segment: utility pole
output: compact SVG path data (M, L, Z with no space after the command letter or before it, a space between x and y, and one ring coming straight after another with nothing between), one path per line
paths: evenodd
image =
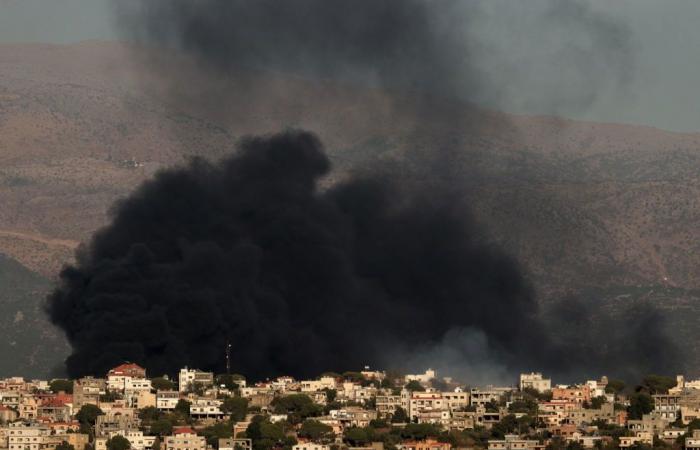
M227 340L226 347L226 371L227 375L230 375L230 368L231 370L230 363L230 353L232 345L231 344L229 340Z

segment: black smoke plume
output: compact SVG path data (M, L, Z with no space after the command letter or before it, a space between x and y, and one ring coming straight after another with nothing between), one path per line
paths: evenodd
M370 0L361 2L342 0L121 0L114 1L127 37L185 52L202 66L196 74L179 68L170 55L145 61L180 109L198 105L235 132L228 105L242 103L259 113L272 112L288 95L250 82L251 92L230 91L228 81L240 69L278 72L315 81L348 82L426 95L427 100L394 105L400 110L410 103L419 151L410 151L389 176L372 170L324 190L318 187L331 166L315 136L300 132L244 140L237 154L215 164L198 158L186 166L164 171L114 208L113 222L80 251L76 264L65 269L48 306L52 320L65 330L74 349L66 364L71 375L100 374L126 359L144 364L151 373L171 373L184 365L223 371L225 344L233 342L233 368L253 378L286 373L300 376L373 365L452 358L455 366L475 366L484 373L496 365L507 375L521 369L540 369L555 374L637 373L676 365L677 359L655 312L641 309L625 327L570 299L543 316L518 264L489 241L488 233L476 226L464 201L470 183L479 183L478 156L461 154L461 137L454 146L433 148L423 136L458 131L472 139L481 132L482 122L447 117L445 123L431 124L434 103L430 96L499 105L502 94L540 107L546 112L586 107L599 95L602 86L617 88L629 78L632 65L629 38L624 27L577 1L536 0L528 3L491 1ZM534 35L540 59L497 53L483 33L483 24L508 12L518 21L523 8L535 8L527 30L515 33L521 42ZM570 72L558 79L547 67L563 63ZM642 342L653 335L655 348L670 351L648 353ZM510 126L504 122L486 132L501 134ZM323 119L313 131L324 132ZM532 80L547 90L532 89Z
M449 327L470 327L484 330L492 345L515 364L550 348L536 318L537 306L515 263L498 249L486 244L466 211L450 198L441 198L437 192L412 193L381 180L357 178L322 192L317 181L329 172L330 165L318 140L306 132L290 132L269 137L244 140L237 154L217 164L195 159L186 167L163 171L114 208L112 224L99 232L79 256L77 263L61 272L61 284L48 302L51 319L65 330L74 350L67 362L69 375L101 374L124 360L142 363L152 374L171 373L185 365L223 371L225 342L233 343L233 367L253 378L280 374L311 375L330 369L352 369L367 364L380 364L397 348L440 341Z

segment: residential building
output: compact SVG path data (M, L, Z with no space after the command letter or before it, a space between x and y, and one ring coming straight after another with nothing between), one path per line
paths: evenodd
M700 430L694 430L692 436L686 437L684 442L685 446L685 450L700 450Z
M642 444L651 446L653 443L653 433L645 431L641 431L632 436L623 436L619 438L620 442L619 447L622 449L628 448L637 445Z
M681 394L659 394L657 395L653 395L654 403L654 412L660 416L672 422L676 420L680 416L681 402Z
M524 373L520 375L519 387L521 391L527 389L533 389L541 393L542 393L551 389L551 379L544 378L541 373L537 372L532 372L528 374Z
M397 450L451 450L451 444L439 442L432 439L428 439L423 441L405 441L401 443L396 445Z
M104 394L106 389L106 381L103 379L98 379L90 377L86 377L74 381L73 394L73 402L74 410L78 411L83 405L88 404L99 405L100 401L100 395Z
M164 442L165 450L207 450L206 439L203 437L197 435L195 431L188 427L183 427L174 429L172 435L165 437Z
M214 381L213 373L209 372L206 372L194 369L189 369L186 367L180 370L179 375L179 392L185 392L191 389L195 385L199 385L203 387L209 387L213 385Z
M539 441L522 439L516 435L506 435L503 440L488 440L488 450L544 450L545 446L544 444L540 444Z

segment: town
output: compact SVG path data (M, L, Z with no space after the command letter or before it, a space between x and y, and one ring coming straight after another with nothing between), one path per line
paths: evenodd
M367 369L358 372L324 373L315 379L299 380L287 376L253 383L236 374L221 375L188 368L181 369L176 380L166 377L148 378L144 368L128 362L110 370L103 378L28 380L18 377L0 380L0 448L11 450L304 450L445 450L468 449L509 450L652 449L700 449L700 380L686 381L684 377L645 376L638 385L626 386L624 382L604 377L571 385L557 385L540 373L524 373L510 386L467 387L430 369L421 374L403 374Z

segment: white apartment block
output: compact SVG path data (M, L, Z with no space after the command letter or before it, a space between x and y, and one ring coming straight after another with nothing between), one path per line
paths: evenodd
M193 384L200 384L205 387L212 386L214 381L213 373L210 372L206 372L194 369L189 369L186 367L179 371L178 386L180 392L186 392Z

